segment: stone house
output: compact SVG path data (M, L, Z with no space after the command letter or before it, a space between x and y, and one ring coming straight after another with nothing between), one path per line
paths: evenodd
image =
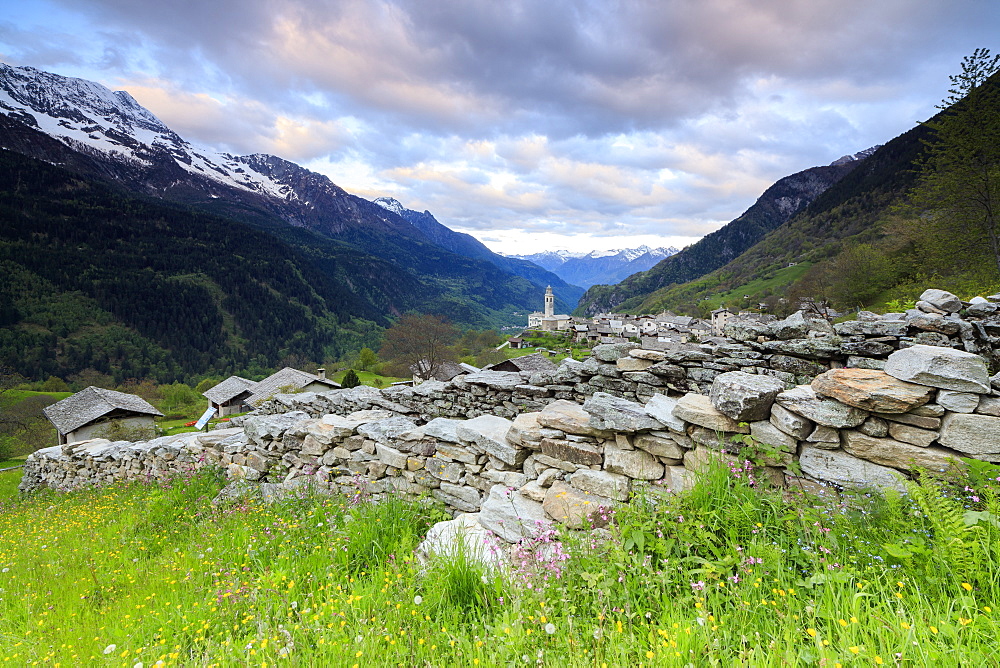
M541 353L536 353L510 359L488 366L486 370L495 371L507 371L511 372L530 371L549 371L557 368L555 364Z
M44 414L57 430L59 445L91 439L114 420L129 428L155 428L154 417L164 415L142 398L137 396L97 387L89 386L83 390L43 409Z
M305 372L290 367L286 367L253 385L251 396L245 401L248 405L255 406L274 395L283 392L293 391L310 392L320 392L341 388L339 384L326 378L324 369L319 369L318 375Z
M209 400L209 408L216 409L216 417L220 418L248 410L246 403L253 393L253 389L257 382L233 375L202 394Z

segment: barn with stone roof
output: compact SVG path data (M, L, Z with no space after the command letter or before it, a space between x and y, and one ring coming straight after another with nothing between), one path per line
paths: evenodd
M57 430L60 445L94 438L96 433L113 421L118 421L128 428L151 428L155 426L154 417L163 414L141 397L107 389L91 386L43 409L45 415Z
M245 403L251 396L257 383L251 380L233 375L206 391L202 394L209 400L209 407L216 409L216 417L220 418L247 410Z

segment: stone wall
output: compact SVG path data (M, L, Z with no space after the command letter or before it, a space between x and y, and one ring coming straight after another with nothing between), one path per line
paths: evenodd
M161 477L181 469L219 463L235 478L255 482L265 495L303 484L345 492L431 494L456 512L475 513L478 524L511 542L553 521L576 528L589 519L601 521L602 509L627 500L637 487L650 484L681 491L711 458L723 458L736 467L752 454L771 485L791 485L815 492L842 487L905 488L905 479L918 469L941 471L962 469L961 456L1000 462L1000 398L983 357L956 348L915 344L895 351L884 360L884 369L831 368L798 386L752 365L720 373L709 383L679 397L657 392L641 402L594 389L582 402L574 391L558 389L510 420L497 414L470 418L422 417L436 411L457 411L461 398L434 397L442 388L379 392L370 388L277 397L270 407L285 406L287 411L247 416L239 427L202 434L183 434L142 443L91 441L37 451L26 461L22 491L46 486L64 490L121 479ZM681 363L676 359L650 360L666 352L614 347L596 351L603 365L628 373L649 373L653 365ZM467 393L475 401L509 402L504 408L516 413L521 390L512 377L508 386ZM621 360L650 362L643 371L626 371ZM467 390L479 384L466 376Z

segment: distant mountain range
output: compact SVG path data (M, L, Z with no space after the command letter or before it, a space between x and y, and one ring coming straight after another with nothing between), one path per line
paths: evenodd
M479 241L470 235L454 231L442 224L428 211L419 212L406 208L395 198L381 197L374 200L376 204L400 216L422 232L437 245L463 256L486 260L500 268L513 274L527 278L537 285L551 286L557 298L557 305L566 312L574 307L588 285L565 280L559 273L528 258L516 256L506 256L495 253Z
M575 253L563 250L541 252L529 255L511 255L507 257L529 261L554 273L567 282L587 288L596 284L614 284L635 273L647 270L662 260L679 252L677 248L651 248L643 244L637 248L629 249L594 251L583 253Z

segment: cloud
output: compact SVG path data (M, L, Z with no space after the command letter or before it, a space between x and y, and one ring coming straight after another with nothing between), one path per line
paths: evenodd
M508 232L577 234L579 238L600 239L602 235L690 238L701 235L738 216L776 179L887 140L931 114L961 56L995 40L1000 4L975 0L923 4L905 0L545 0L234 0L151 2L128 0L39 0L0 23L0 52L19 62L83 77L88 67L103 81L126 89L186 138L241 153L271 152L327 174L340 185L363 196L393 195L412 208L431 210L444 224L509 240Z

